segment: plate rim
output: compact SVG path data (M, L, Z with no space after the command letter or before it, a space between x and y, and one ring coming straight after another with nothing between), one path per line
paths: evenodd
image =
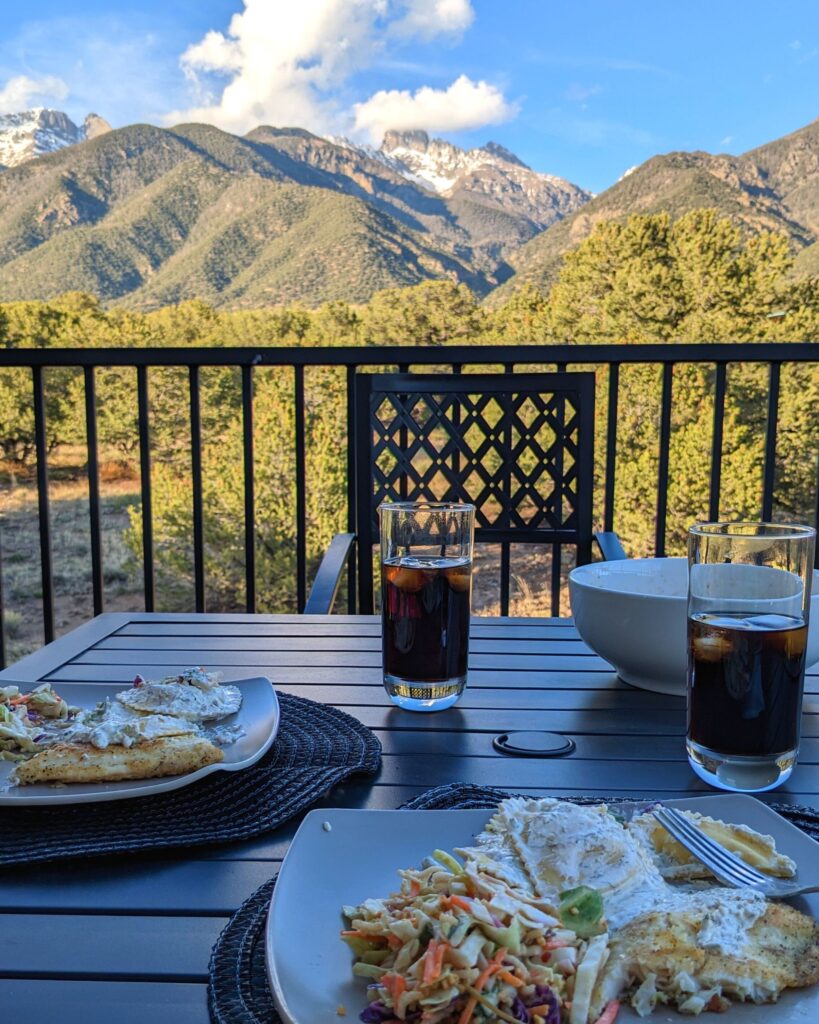
M143 782L143 787L117 791L108 790L97 793L71 793L69 784L53 793L24 796L8 795L22 791L22 787L12 787L7 791L0 790L0 807L21 807L71 805L117 801L175 791L218 771L234 772L252 766L270 749L279 731L281 720L281 710L278 695L271 681L265 676L260 675L237 680L231 680L223 684L239 687L243 684L259 681L266 683L272 696L271 709L272 725L262 744L249 756L240 761L227 763L221 762L205 766L187 774L152 779L119 781ZM96 687L100 689L123 688L120 683L108 683L97 681L72 680L59 683L60 691L67 691L75 687ZM108 784L115 787L117 781Z
M330 814L349 813L381 816L397 814L473 814L483 811L489 817L492 812L491 808L364 808L330 807L311 809L303 818L287 849L276 877L276 884L271 895L265 922L264 941L266 974L276 1008L285 1024L304 1024L290 1012L276 969L272 938L274 919L274 910L282 876L296 858L290 856L300 833L309 831L309 822ZM766 803L751 794L720 792L711 792L692 797L645 799L607 801L602 798L599 802L644 808L653 803L662 803L669 806L705 804L711 801L740 798L750 801L776 817L788 828L797 831L802 838L815 844L819 854L819 843L781 815ZM650 1016L645 1019L649 1022L660 1019Z

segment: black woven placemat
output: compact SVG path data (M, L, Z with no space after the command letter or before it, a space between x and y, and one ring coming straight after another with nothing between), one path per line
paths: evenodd
M0 864L4 865L177 846L190 846L249 838L272 830L325 795L335 785L355 773L374 774L380 766L381 746L376 736L356 719L334 708L288 694L279 694L281 720L278 735L269 752L253 766L238 772L217 772L176 791L126 800L63 806L4 808L0 817Z
M208 1002L212 1024L281 1024L281 1019L275 1009L266 974L264 941L267 912L276 880L275 876L253 893L232 917L215 944L209 967ZM405 809L428 809L432 810L493 808L499 801L516 794L500 789L462 784L452 784L431 789L404 805ZM814 839L819 840L819 812L805 807L772 803L771 807ZM569 797L573 802L591 804L604 802L612 805L624 801L620 798L601 797ZM649 804L654 798L645 798Z

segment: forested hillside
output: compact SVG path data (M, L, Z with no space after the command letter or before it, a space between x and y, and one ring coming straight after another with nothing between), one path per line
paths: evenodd
M0 343L6 346L333 345L427 345L550 342L564 344L570 368L572 344L593 343L812 341L819 338L819 282L791 280L792 255L786 235L765 233L748 238L730 221L704 209L674 220L668 215L634 216L625 223L603 223L571 254L549 296L529 286L496 310L486 310L465 286L443 281L381 291L366 305L332 302L313 310L301 306L225 313L197 300L147 313L105 308L92 296L73 293L54 301L9 303L0 306ZM203 369L204 496L209 608L241 608L244 570L241 387L236 371ZM259 369L255 376L256 483L260 609L294 608L294 384L292 370ZM151 372L154 507L160 604L166 608L189 606L192 592L190 447L187 414L187 374L168 368ZM660 370L638 364L621 367L615 523L628 549L636 555L652 552L658 463ZM346 395L343 372L316 368L306 372L308 558L313 566L333 533L344 525L346 502L344 414ZM707 510L714 376L705 348L702 364L678 364L673 375L672 440L667 522L670 551L680 551L686 525ZM767 370L738 364L729 367L724 436L721 514L732 518L758 515L762 480ZM819 431L819 363L784 369L779 407L776 514L805 521L812 516ZM108 476L133 480L124 574L135 580L141 555L135 375L133 369L111 369L97 374L99 433ZM83 376L71 370L47 371L49 434L53 464L80 482L85 476ZM33 475L33 425L28 372L5 369L0 376L0 425L6 476L23 483ZM607 375L598 373L595 513L602 516ZM76 573L63 576L63 591L89 591L87 559ZM4 524L4 550L14 550L13 516ZM14 608L15 566L5 576Z
M516 274L492 294L491 303L500 303L526 282L546 291L556 279L565 254L589 235L599 223L611 220L625 221L630 215L668 212L674 219L696 208L712 208L741 228L746 238L761 231L778 231L789 237L794 254L815 243L819 233L819 119L797 131L736 157L698 152L678 152L654 156L578 210L540 233L510 258ZM816 271L816 256L805 252L805 261L797 260L795 270L803 276Z

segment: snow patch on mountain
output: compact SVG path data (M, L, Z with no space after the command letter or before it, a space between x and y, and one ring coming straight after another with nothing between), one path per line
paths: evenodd
M32 159L96 137L111 130L111 126L100 116L92 113L87 116L82 125L77 125L63 112L41 107L22 112L0 115L0 166L13 167Z
M482 196L527 217L542 227L578 208L591 198L591 194L562 178L533 170L506 148L495 142L489 142L482 147L466 150L442 139L432 138L423 130L387 131L380 148L356 144L345 138L333 138L334 143L356 151L377 161L416 185L448 198L458 194L469 194L476 198Z

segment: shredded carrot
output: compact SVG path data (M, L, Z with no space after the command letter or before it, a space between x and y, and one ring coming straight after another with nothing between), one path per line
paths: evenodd
M612 1000L607 1005L603 1012L595 1024L614 1024L619 1012L620 1004L618 1000Z
M387 943L390 949L395 950L400 950L404 944L402 939L395 935L391 933L387 937Z
M495 955L473 984L476 991L480 992L490 977L500 969L504 958L507 954L507 949L502 947L497 951Z
M431 939L428 945L424 962L423 979L423 984L430 984L434 979L435 961L438 944L438 940Z
M381 977L380 982L388 991L392 999L393 1004L396 1005L400 997L406 989L406 982L403 976L399 974L386 974Z
M473 996L468 999L458 1020L457 1024L469 1024L477 1004L477 999Z
M497 952L475 982L473 987L475 991L480 992L483 988L489 978L495 973L502 970L502 963L508 951L505 947L501 947ZM457 1024L469 1024L478 1002L476 997L472 996L467 1002L458 1020Z
M340 933L342 937L355 937L364 939L376 943L385 941L383 936L376 935L357 929L352 929L350 930L344 930Z
M468 900L458 895L451 895L449 898L449 904L470 913L472 912L472 906Z
M522 987L524 983L521 979L505 970L498 970L498 977L502 980L516 988Z
M438 978L442 972L444 956L449 948L449 943L444 941L440 941L437 946L435 953L434 964L434 979Z
M414 897L419 895L421 891L421 885L419 881L413 878L410 883L410 895Z

